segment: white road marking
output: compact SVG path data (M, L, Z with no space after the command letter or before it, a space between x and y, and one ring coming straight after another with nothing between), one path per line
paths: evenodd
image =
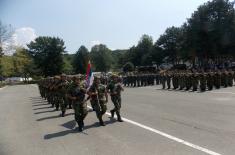
M235 95L235 93L231 92L211 92L209 93L220 94L230 94Z
M188 146L197 150L201 151L210 155L222 155L219 153L217 153L208 149L202 147L191 143L179 138L173 136L158 130L152 128L147 126L134 121L130 120L126 118L122 118L124 121L137 126L150 131L155 133L172 140L182 144ZM111 114L107 112L106 111L106 115L112 116L111 115ZM90 107L90 109L93 107L88 106L89 109Z

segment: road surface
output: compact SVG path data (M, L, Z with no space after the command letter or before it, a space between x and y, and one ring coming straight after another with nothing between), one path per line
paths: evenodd
M103 117L107 125L104 127L100 127L94 112L89 112L85 122L85 129L83 133L78 132L76 123L73 119L73 110L68 110L65 118L59 117L60 112L54 110L45 100L41 99L36 85L19 85L17 86L10 86L0 89L0 155L72 155L76 154L83 155L144 155L201 155L205 154L216 155L231 155L235 154L235 87L222 89L204 93L160 90L160 87L126 88L123 94L123 103L122 112L125 122L121 123L110 119L108 114ZM109 110L113 104L109 101Z

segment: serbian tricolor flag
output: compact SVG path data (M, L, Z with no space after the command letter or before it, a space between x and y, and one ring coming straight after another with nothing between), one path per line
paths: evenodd
M89 60L86 73L86 83L87 87L90 87L92 85L94 78L93 73L91 68L91 64Z

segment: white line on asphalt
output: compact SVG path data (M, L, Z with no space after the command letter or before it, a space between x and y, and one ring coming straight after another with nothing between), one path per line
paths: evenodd
M147 126L134 121L130 120L126 118L122 118L124 121L137 126L150 131L158 134L162 136L170 139L177 142L190 147L198 150L201 151L210 155L222 155L220 154L205 148L199 146L191 143L179 138L173 136L158 130L152 128ZM111 114L107 112L106 111L106 115L112 116L111 115ZM91 107L89 106L87 107L91 109Z
M231 92L211 92L209 93L220 94L231 94L235 95L235 93Z

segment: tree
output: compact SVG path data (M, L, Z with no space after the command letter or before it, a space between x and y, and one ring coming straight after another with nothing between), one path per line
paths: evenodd
M19 47L18 47L12 57L13 58L13 62L14 74L16 76L25 77L23 78L28 79L32 73L34 69L33 66L33 62L29 54L25 48Z
M14 70L13 61L13 57L11 56L6 56L4 55L1 59L1 66L2 66L1 70L1 74L3 77L7 77L14 76Z
M105 46L107 45L99 44L101 45L96 45L92 47L90 55L92 63L94 66L95 71L106 72L107 72L111 69L112 63L112 58L111 51Z
M207 63L207 59L210 58L214 59L219 56L220 57L223 55L230 55L234 54L235 46L235 15L234 4L228 0L215 0L207 2L203 5L199 6L199 8L192 14L192 18L188 19L187 28L187 36L188 50L190 51L201 61L205 60Z
M63 67L63 73L68 74L73 74L74 72L73 66L72 63L73 65L74 54L64 54L63 57L64 64Z
M159 46L157 47L161 48L162 52L164 52L165 57L169 58L167 60L173 64L177 63L177 62L179 58L180 52L182 49L182 44L183 44L182 40L183 32L181 28L175 27L169 27L171 28L167 28L164 34L160 36L160 37L157 41L155 45L155 46Z
M38 37L34 41L27 45L29 49L29 53L32 57L34 61L36 66L40 69L41 74L44 76L52 76L57 75L62 73L63 69L64 62L63 59L63 54L67 53L65 51L64 41L62 39L54 37Z
M85 46L81 46L76 53L73 60L73 66L75 73L78 73L85 74L86 72L87 67L89 59L89 54L88 50Z
M3 54L4 56L4 52L3 49L4 43L6 44L11 38L13 32L11 26L9 25L10 26L6 25L8 26L4 25L0 20L0 76L2 76L3 67L2 64L2 59L1 61Z
M148 54L152 51L153 45L153 41L152 37L147 35L143 35L140 39L137 46L135 47L134 45L131 49L130 47L129 54L130 58L132 63L136 66L145 65L152 65L152 61L150 60L152 60L151 55Z
M10 45L10 44L12 40L13 28L12 29L11 25L4 25L0 20L0 55L4 54L3 53L4 48L4 44L6 47L6 45Z

